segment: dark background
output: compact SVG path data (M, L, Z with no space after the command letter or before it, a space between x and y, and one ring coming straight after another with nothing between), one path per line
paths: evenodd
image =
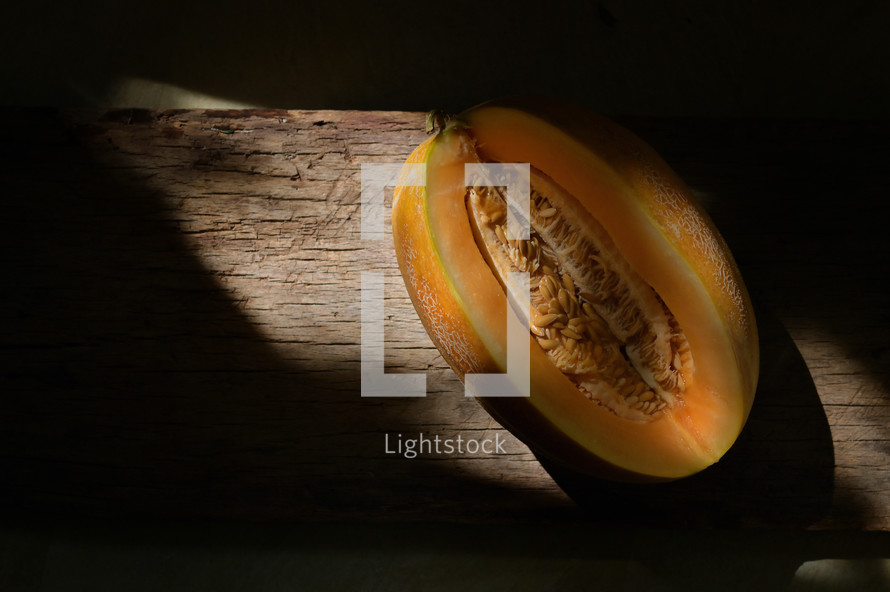
M7 3L2 10L2 104L78 106L161 102L159 94L121 95L121 78L165 83L178 88L244 104L276 108L426 110L436 107L457 110L505 94L548 94L579 101L606 113L631 115L886 118L890 101L889 46L890 4L881 1L813 2L612 1L564 4L556 2L300 2L296 1L220 2L147 1L115 2L88 0L84 2Z
M519 93L547 94L574 100L611 115L740 118L887 119L890 102L890 2L675 2L607 0L582 4L537 3L183 2L37 2L0 8L0 103L10 106L98 107L235 105L301 109L459 110L495 96ZM499 532L476 526L329 525L163 524L88 521L69 516L29 516L7 523L0 534L0 588L13 590L116 589L275 589L428 589L478 586L492 589L691 588L846 590L889 588L886 538L879 533L703 532L512 527Z

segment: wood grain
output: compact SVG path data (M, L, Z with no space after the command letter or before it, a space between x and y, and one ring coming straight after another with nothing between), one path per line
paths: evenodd
M756 303L764 352L762 380L751 419L740 441L720 464L691 479L659 487L633 488L584 481L551 466L551 477L527 449L470 401L425 334L404 290L390 243L360 239L360 164L402 161L424 137L421 113L325 111L72 111L8 110L1 141L6 202L5 241L6 300L0 337L4 357L0 409L0 499L9 511L265 520L526 522L567 520L620 525L890 530L890 359L886 281L890 242L882 228L889 212L884 174L888 157L886 122L748 121L618 118L655 146L698 193L732 247ZM429 392L425 399L361 399L359 386L360 272L386 273L386 360L388 372L426 372ZM385 437L418 437L503 438L507 454L425 455L411 460L385 453Z

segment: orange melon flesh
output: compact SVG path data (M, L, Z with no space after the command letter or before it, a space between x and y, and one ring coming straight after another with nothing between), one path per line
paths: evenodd
M506 295L474 242L465 202L464 163L478 161L531 163L575 197L602 225L631 266L660 295L685 332L696 367L679 402L647 422L624 418L591 401L552 363L530 334L532 396L527 399L482 398L480 403L537 452L579 470L625 480L672 479L695 473L717 461L738 437L752 403L757 371L756 333L747 295L731 257L704 213L691 202L664 199L650 190L635 157L654 161L657 181L674 191L689 192L648 147L625 131L599 118L593 121L599 132L584 138L527 109L495 104L474 109L416 150L409 161L426 163L427 188L398 187L393 211L394 237L406 285L431 336L457 373L506 371ZM674 232L678 224L682 228L699 227L719 248L706 252L685 233ZM625 145L616 149L601 139L610 137Z

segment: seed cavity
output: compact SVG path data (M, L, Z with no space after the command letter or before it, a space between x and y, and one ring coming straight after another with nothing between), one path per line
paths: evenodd
M540 171L531 169L531 238L527 241L506 239L506 201L498 187L469 187L467 194L467 208L477 243L499 281L508 290L519 290L520 286L511 286L507 280L509 271L528 271L531 276L531 307L530 330L551 361L590 399L620 416L639 421L650 421L680 401L695 365L683 331L658 294L635 273L603 229L575 199Z

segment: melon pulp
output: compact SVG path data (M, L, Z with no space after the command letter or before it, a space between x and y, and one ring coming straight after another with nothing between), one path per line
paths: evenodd
M747 292L726 245L689 190L651 148L623 128L580 108L537 101L513 100L484 104L460 115L413 152L408 163L422 163L426 170L426 187L398 186L393 205L393 235L401 272L417 312L437 347L457 374L505 372L507 293L512 290L507 271L530 273L533 305L530 316L531 396L527 398L479 397L480 404L539 455L582 473L629 481L674 479L698 472L720 459L739 435L752 405L758 370L757 331ZM532 172L532 236L530 241L511 241L502 234L505 208L501 189L466 186L465 163L528 163Z

